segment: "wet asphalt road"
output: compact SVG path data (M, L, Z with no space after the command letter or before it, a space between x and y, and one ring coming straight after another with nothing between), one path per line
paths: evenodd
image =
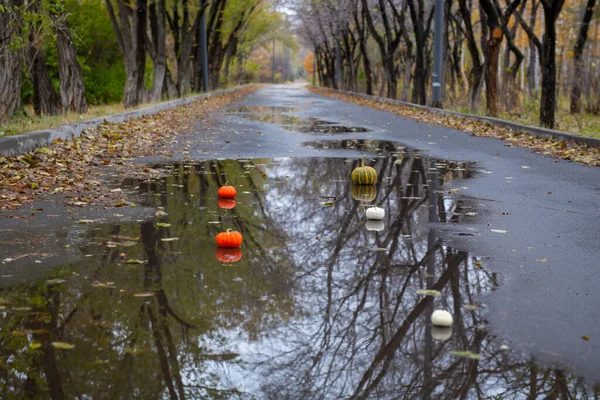
M352 153L324 149L318 150L304 144L322 139L374 139L394 141L434 158L461 161L472 161L482 171L474 178L460 183L459 194L468 198L478 214L469 224L435 226L437 233L455 247L481 257L485 268L499 274L500 287L482 300L486 307L491 331L507 341L513 349L534 357L544 366L557 364L593 382L600 382L600 292L600 168L592 168L531 153L528 149L506 147L501 140L473 137L466 133L416 122L387 113L315 95L299 85L289 86L268 86L254 93L242 103L247 106L292 107L294 116L316 118L355 127L365 127L371 131L328 135L294 132L276 124L245 118L240 114L224 114L221 124L205 132L200 126L196 132L183 133L177 143L171 144L173 157L169 159L145 158L138 161L148 163L221 158L290 157L312 156L327 157L349 157ZM74 221L64 219L64 210L58 208L49 215L56 215L54 222L47 219L27 222L26 230L42 232L54 238L43 245L65 253L52 260L52 265L81 257L73 247L63 247L73 233L63 228ZM5 235L16 237L26 231L20 222L4 219L0 223L0 248L5 255L9 246L15 247ZM153 211L142 209L130 211L89 211L85 217L128 218L149 218ZM26 272L23 265L11 263L0 266L2 274L11 277L2 281L2 285L31 276L32 266ZM22 241L20 251L24 252L36 245L30 241ZM467 230L475 236L455 236Z

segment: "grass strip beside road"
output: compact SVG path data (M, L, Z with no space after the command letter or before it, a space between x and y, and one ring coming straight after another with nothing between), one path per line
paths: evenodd
M122 102L111 104L89 105L86 114L81 114L70 111L64 114L36 116L32 105L25 105L24 108L26 115L16 117L0 125L0 137L9 136L13 135L58 127L68 124L81 122L90 119L108 116L129 111L133 111L153 106L162 102L152 102L140 104L134 107L129 108L125 108ZM200 93L190 93L182 98L197 95Z
M15 210L37 198L58 195L66 205L84 207L90 206L117 207L132 206L127 201L123 192L118 189L107 185L107 172L117 176L145 179L158 177L162 173L142 164L131 162L134 158L152 155L170 155L161 146L173 141L178 133L188 131L198 124L210 125L215 112L233 102L239 100L258 88L253 86L208 98L121 123L104 123L93 129L88 130L79 137L68 141L56 141L49 146L15 157L0 157L0 210ZM198 141L211 140L207 137L199 137Z
M363 106L393 113L398 115L434 125L446 127L463 131L475 136L498 138L505 141L507 146L523 147L532 149L536 153L542 154L557 158L578 162L591 166L600 166L600 147L591 146L581 143L567 142L549 138L539 138L533 135L525 133L516 133L507 128L491 125L487 123L457 116L443 115L435 112L412 107L380 102L362 97L311 87L310 90L318 94Z

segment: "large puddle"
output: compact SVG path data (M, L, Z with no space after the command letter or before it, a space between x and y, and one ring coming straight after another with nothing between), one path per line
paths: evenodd
M356 126L347 126L336 122L328 121L311 117L305 117L294 114L303 110L300 108L269 106L241 106L239 107L231 107L227 109L229 113L250 120L279 125L286 130L308 134L326 135L331 134L342 134L362 132L367 132L371 130L364 127Z
M353 187L348 175L361 161L353 158L297 158L210 161L199 164L171 166L171 175L159 182L129 182L145 194L146 202L158 208L156 219L143 222L96 226L90 229L81 250L85 257L78 263L57 267L54 274L29 285L7 288L0 294L0 398L189 399L329 399L586 398L594 395L577 380L557 370L539 370L534 363L515 354L487 331L480 296L494 290L499 281L479 258L445 245L427 225L431 222L452 223L473 214L445 184L466 185L473 172L468 164L432 160L409 152L393 144L349 141L347 147L377 149L367 160L380 172L377 187ZM227 229L239 230L245 238L240 252L216 249L215 234ZM452 330L432 327L428 319L435 308L450 310L455 317ZM364 208L373 203L387 209L383 222L366 221ZM237 187L236 202L217 200L217 188L227 182Z

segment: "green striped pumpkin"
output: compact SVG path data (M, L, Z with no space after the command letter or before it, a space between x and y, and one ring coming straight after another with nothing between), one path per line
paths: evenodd
M369 166L364 166L366 157L364 155L362 162L362 166L356 168L352 171L351 178L354 184L361 185L371 185L375 183L377 179L377 171L373 168Z
M352 196L355 200L371 202L376 199L377 193L377 188L373 185L353 185L352 192Z

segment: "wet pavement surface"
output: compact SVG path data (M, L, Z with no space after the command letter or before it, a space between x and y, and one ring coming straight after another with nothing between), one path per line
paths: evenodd
M299 86L269 86L224 113L216 132L185 132L171 145L171 157L139 159L151 168L165 170L166 178L154 181L114 181L136 200L136 209L66 211L58 206L34 204L25 212L1 215L0 244L4 260L0 267L0 398L141 398L329 399L596 398L595 384L600 382L599 261L600 174L597 170L505 147L502 142L428 125L314 95ZM364 154L380 176L375 186L353 186L349 176ZM245 239L241 249L217 249L214 237L228 228L240 231ZM440 307L455 315L452 329L431 326L430 313ZM217 189L226 182L238 188L235 200L217 199ZM373 204L386 209L383 221L367 221L364 210Z

